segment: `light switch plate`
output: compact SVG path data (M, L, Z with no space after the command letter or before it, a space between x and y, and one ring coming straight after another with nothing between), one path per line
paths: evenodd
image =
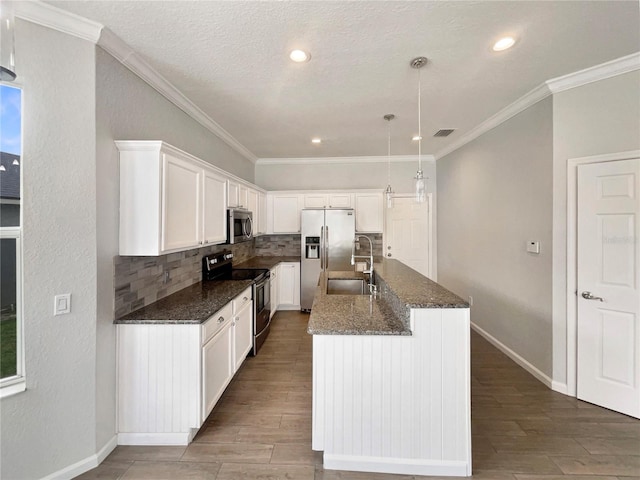
M539 254L540 252L540 242L538 241L528 241L527 244L527 252L535 254Z
M67 314L71 312L71 294L70 293L66 294L62 294L54 296L54 316L60 315Z

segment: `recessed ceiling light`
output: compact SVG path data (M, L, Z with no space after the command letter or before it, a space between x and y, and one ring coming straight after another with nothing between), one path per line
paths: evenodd
M415 136L411 139L414 141L422 140L422 137L418 135Z
M504 37L499 40L494 44L493 49L495 51L502 51L507 49L511 47L515 44L515 39L512 37Z
M305 62L309 61L311 57L310 54L302 50L297 49L292 51L291 51L289 56L292 61L299 63Z
M319 138L314 138L310 141L315 144L319 144L321 143L321 139Z

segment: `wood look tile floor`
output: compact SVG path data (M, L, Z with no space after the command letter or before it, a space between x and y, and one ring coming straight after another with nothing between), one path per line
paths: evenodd
M192 444L187 447L119 447L98 467L77 478L84 479L200 479L223 480L400 480L441 477L426 477L322 470L322 454L311 450L312 339L306 332L308 315L297 312L278 312L274 318L271 334L257 357L247 359ZM640 480L640 421L551 391L474 332L472 338L472 400L473 478L499 480Z

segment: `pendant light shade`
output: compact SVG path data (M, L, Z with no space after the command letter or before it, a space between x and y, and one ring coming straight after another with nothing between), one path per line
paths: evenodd
M14 14L12 2L2 2L0 5L0 81L10 82L16 80L15 65L14 27Z
M418 70L418 170L415 178L415 201L422 204L426 199L425 181L422 169L421 160L421 144L422 140L421 123L421 73L420 69L426 65L428 61L426 57L416 57L410 63L411 67Z
M395 114L388 114L383 117L388 123L388 184L386 188L385 193L386 204L387 208L393 208L393 195L394 193L390 184L390 168L391 146L391 120L395 119Z

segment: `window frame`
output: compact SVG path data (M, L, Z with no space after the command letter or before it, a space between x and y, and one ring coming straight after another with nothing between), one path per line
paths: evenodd
M24 158L23 154L24 110L24 88L20 83L12 82L0 82L0 85L20 89L20 130L21 134L20 163L21 172L20 177L20 221L19 226L5 227L0 227L0 239L16 239L16 375L0 379L0 399L26 390L25 345L23 309L23 273L24 269L23 260L23 229L24 211L22 198L24 190L24 178L22 174L22 169Z

